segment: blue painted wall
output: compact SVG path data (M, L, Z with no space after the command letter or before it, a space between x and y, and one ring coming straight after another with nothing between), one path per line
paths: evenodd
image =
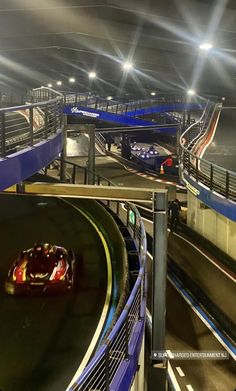
M221 214L226 217L233 221L236 221L236 203L225 198L212 192L204 187L199 183L195 181L184 172L184 181L186 182L186 186L189 191L210 208Z
M16 153L7 158L0 160L0 192L7 188L24 180L32 175L36 173L42 168L48 165L52 161L59 156L63 146L63 135L62 130L49 139L41 142L34 146L22 151Z
M118 114L111 113L100 110L85 107L77 106L72 106L68 105L64 106L63 113L69 115L77 115L86 118L95 118L93 119L109 122L116 124L131 126L145 126L156 125L152 121L148 121L136 118L133 118L128 115L127 116ZM156 131L159 132L163 132L171 134L176 134L176 126L174 125L171 127L163 128Z

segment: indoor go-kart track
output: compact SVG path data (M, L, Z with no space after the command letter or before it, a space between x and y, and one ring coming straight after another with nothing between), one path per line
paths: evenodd
M86 352L97 327L105 300L107 281L107 272L104 249L97 233L88 220L72 206L62 200L48 197L40 197L0 195L0 224L1 228L0 243L1 254L0 269L0 311L1 315L0 328L0 391L42 391L51 390L64 391L78 368ZM78 257L78 279L76 292L54 296L42 296L20 297L7 295L4 291L4 282L9 268L16 255L22 250L31 247L36 240L48 241L53 244L61 245L68 249L73 249ZM88 201L82 200L72 200L79 207L88 208Z

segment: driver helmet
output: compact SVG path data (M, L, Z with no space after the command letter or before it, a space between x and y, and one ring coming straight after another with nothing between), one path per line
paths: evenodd
M45 257L49 257L49 254L51 250L52 246L48 243L39 242L35 242L33 249L33 254L37 256L38 255L42 255L40 254L47 256Z

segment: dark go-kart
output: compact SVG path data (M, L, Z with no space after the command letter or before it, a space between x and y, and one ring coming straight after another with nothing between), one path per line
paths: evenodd
M74 288L75 272L75 259L73 251L68 251L63 247L46 243L35 243L34 247L21 252L17 260L12 265L8 273L8 276L5 282L5 291L9 294L13 295L18 294L30 294L57 293L70 291Z

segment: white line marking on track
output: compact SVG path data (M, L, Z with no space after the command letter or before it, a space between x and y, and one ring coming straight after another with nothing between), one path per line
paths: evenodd
M169 360L167 366L168 370L168 374L174 387L174 390L177 391L181 391L181 389L178 383L175 375L171 365Z
M230 274L223 268L211 258L203 251L200 249L190 241L187 239L183 237L175 232L173 234L189 244L194 248L200 253L222 272L235 283L236 283L236 278L235 278ZM151 223L153 223L152 220L147 219L142 217L142 219ZM170 232L170 230L168 227L168 232ZM144 207L143 209L145 209Z
M168 356L170 359L174 359L174 355L172 354L171 350L167 350L166 353L167 351Z
M201 250L191 242L185 238L178 234L174 232L173 234L183 240L189 244L205 257L221 271L229 278L235 283L236 283L236 278L235 278L232 276L224 269L211 258L207 255Z
M190 301L180 290L173 282L168 276L168 279L172 285L179 293L183 298L189 305L191 308L202 321L212 333L215 337L220 343L228 352L234 360L236 360L236 356L233 352L221 338L217 333L211 326L208 322L201 314L192 304Z
M190 385L186 385L187 389L190 391L194 391L193 387L189 384Z
M184 377L185 375L181 368L182 367L176 367L176 369L180 377Z
M233 359L236 360L236 356L234 353L221 338L217 333L211 326L208 322L201 314L192 304L190 301L181 291L174 283L169 277L167 277L169 281L172 285L179 293L188 304L191 308L202 321L212 333L219 342L228 352ZM153 256L147 250L147 254L150 259L153 260Z

